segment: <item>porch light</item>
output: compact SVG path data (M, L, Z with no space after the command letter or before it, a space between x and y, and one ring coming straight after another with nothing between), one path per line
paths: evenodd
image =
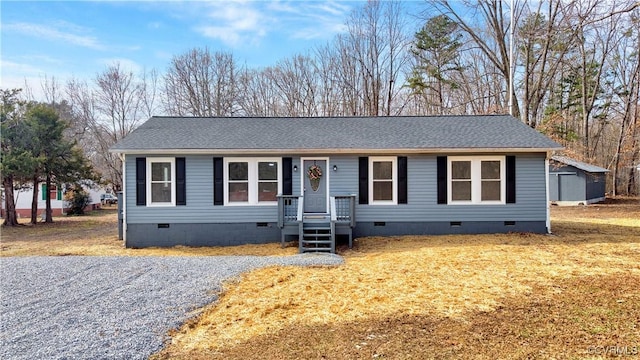
M297 165L294 165L293 167L293 171L296 172L298 171L298 169Z
M338 169L337 165L333 165L333 170L334 172L338 170Z

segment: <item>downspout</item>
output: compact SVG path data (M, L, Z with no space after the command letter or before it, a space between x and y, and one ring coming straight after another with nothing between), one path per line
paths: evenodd
M127 245L127 204L126 200L127 196L126 191L126 156L123 152L120 157L122 162L122 201L121 208L122 206L123 236L123 244L126 249Z
M550 210L549 183L549 164L550 166L549 159L550 155L548 151L545 160L545 177L546 197L545 195L546 201L546 222L547 234L551 234Z

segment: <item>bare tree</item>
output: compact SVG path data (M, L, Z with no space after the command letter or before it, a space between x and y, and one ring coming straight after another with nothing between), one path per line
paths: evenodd
M637 188L636 167L640 162L640 56L639 50L640 46L640 14L636 11L629 16L630 20L625 23L619 22L618 26L624 29L622 38L616 47L613 56L609 56L607 60L615 76L608 90L615 95L614 103L619 105L614 108L617 117L619 130L617 131L612 161L613 194L637 194ZM623 183L624 178L628 179L625 187Z
M346 23L348 30L346 34L337 36L335 43L339 65L335 69L338 73L340 86L344 89L342 96L348 114L369 116L390 115L397 113L403 106L399 106L394 110L394 101L401 90L402 83L398 81L408 61L408 42L405 30L405 24L403 20L401 3L396 1L369 1L364 7L354 10Z
M216 52L211 54L208 48L202 49L193 49L183 54L174 57L168 70L164 77L165 103L165 109L170 115L185 116L234 116L239 109L237 102L238 95L238 87L239 69L231 53Z
M137 127L155 107L155 95L149 95L151 87L145 75L137 76L132 72L124 69L118 63L108 67L102 72L97 74L94 80L95 88L81 80L70 80L67 84L66 92L76 117L88 125L88 140L82 142L81 146L105 180L113 185L116 190L120 189L122 185L122 163L118 156L109 152L109 148L127 135Z
M501 75L500 93L496 105L508 110L507 100L508 96L507 86L511 80L509 49L509 27L512 21L516 24L521 14L523 5L515 1L514 19L505 20L506 9L503 9L503 1L493 0L479 2L464 0L452 5L449 1L444 0L432 1L430 9L438 13L444 15L455 21L482 53L493 65ZM512 115L520 117L518 100L514 90L512 109ZM477 22L468 19L478 19ZM526 122L527 118L522 120Z

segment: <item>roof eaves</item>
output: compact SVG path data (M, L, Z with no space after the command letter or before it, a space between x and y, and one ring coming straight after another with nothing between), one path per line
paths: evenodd
M586 163L564 156L552 156L552 160L571 166L587 172L595 173L604 172L610 172L610 170L594 165Z
M385 153L394 154L398 153L409 154L442 153L517 153L548 152L560 149L558 148L413 148L361 149L352 148L338 149L315 148L281 149L121 149L113 148L108 151L114 153L142 155L143 154L153 155L164 154L186 154L190 155L209 154L263 154L267 155L280 154L354 154L373 153L380 154Z

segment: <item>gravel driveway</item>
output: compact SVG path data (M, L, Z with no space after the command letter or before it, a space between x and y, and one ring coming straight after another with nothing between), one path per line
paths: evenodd
M315 255L309 254L283 257L232 256L210 257L21 257L0 259L0 359L144 359L161 348L168 330L179 327L190 316L190 312L216 300L216 294L221 288L221 282L251 269L272 265L336 265L342 263L342 258L336 255Z

